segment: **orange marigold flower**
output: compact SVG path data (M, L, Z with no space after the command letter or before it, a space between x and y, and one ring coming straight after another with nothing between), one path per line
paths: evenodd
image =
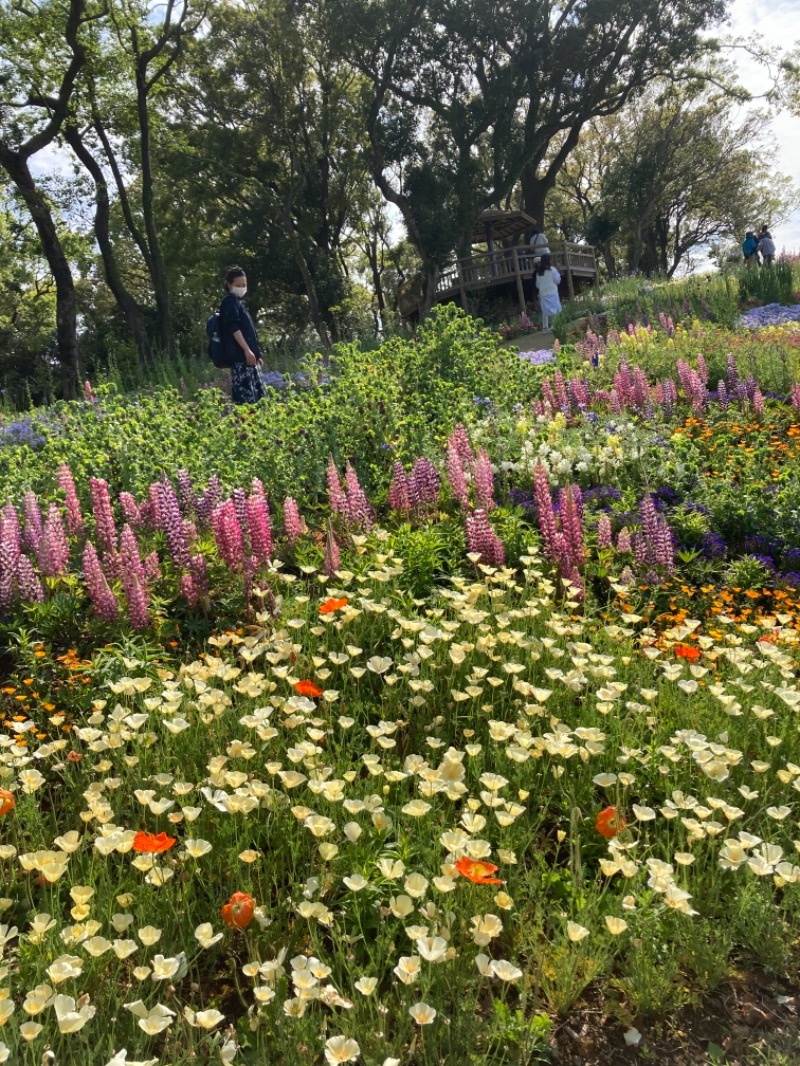
M673 649L677 657L688 660L690 662L695 662L701 658L701 650L690 645L682 644L676 644Z
M324 615L329 614L341 609L347 605L348 600L345 596L341 598L330 598L321 605L319 609L319 613Z
M221 909L221 916L223 920L229 927L239 929L246 929L252 921L254 916L255 904L253 898L245 892L235 892Z
M596 820L596 830L606 839L612 839L625 828L627 824L624 818L615 806L609 806L598 813Z
M294 684L295 689L299 695L312 698L320 697L323 693L323 690L317 687L313 682L306 680L302 680Z
M476 884L486 884L499 885L505 883L501 880L492 876L498 869L496 865L486 862L473 860L465 856L458 860L454 865L460 874Z
M165 852L174 846L176 842L176 838L172 838L165 833L153 834L140 831L135 834L132 846L134 850L138 852L155 854Z
M5 815L15 807L15 797L13 793L8 790L0 788L0 816Z

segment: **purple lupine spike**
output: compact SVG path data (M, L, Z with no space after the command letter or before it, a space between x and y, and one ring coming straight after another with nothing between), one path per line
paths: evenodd
M393 474L388 493L388 502L390 509L405 515L411 511L411 494L409 480L400 462L395 462L393 468Z
M159 556L155 550L147 555L142 561L142 567L144 574L145 585L148 590L152 588L161 578L161 572Z
M800 384L794 383L791 390L791 404L796 410L800 410Z
M197 508L198 499L192 481L190 473L183 468L177 472L176 478L177 488L182 514L185 516L194 514Z
M719 406L723 411L727 411L729 406L729 399L727 386L724 380L720 379L718 383L717 392L717 398Z
M37 603L44 602L45 594L39 578L29 557L23 554L19 558L17 562L17 586L19 597L22 602Z
M346 467L345 478L346 504L346 516L350 524L365 530L371 529L373 524L373 516L371 507L367 498L360 485L357 473L349 462Z
M170 555L177 570L183 570L188 564L189 555L187 542L185 537L184 522L178 497L169 481L159 483L157 492L161 526L166 537Z
M467 482L462 459L456 446L449 442L447 447L446 466L451 489L455 498L463 509L467 511L469 504Z
M697 374L703 384L707 386L709 379L709 373L705 358L701 352L697 359Z
M125 522L133 528L138 528L143 524L141 510L134 498L129 492L124 491L119 494L118 499L123 515Z
M91 494L96 536L101 550L104 554L112 554L116 551L117 543L117 534L107 482L103 479L90 478L89 484Z
M582 410L588 408L591 402L590 390L587 383L577 378L572 378L569 383L569 392L576 406Z
M84 580L95 611L104 621L113 622L117 620L119 613L117 600L106 579L93 543L89 541L84 548L83 561Z
M69 548L60 510L56 504L51 504L48 510L39 547L38 558L40 571L43 576L53 577L62 576L67 572L69 561Z
M63 463L58 467L57 476L57 484L64 494L65 500L67 528L70 535L75 536L84 536L84 524L82 512L73 477L69 464Z
M476 499L478 508L488 512L495 508L494 496L494 476L491 461L485 449L480 449L476 455L474 479Z
M612 413L617 414L621 413L623 406L622 400L615 386L610 392L609 399L609 408Z
M478 562L487 565L500 567L504 565L505 557L503 544L492 528L485 510L478 508L471 514L467 514L465 518L465 528L468 551L480 556Z
M211 515L211 526L217 548L221 557L231 570L235 572L241 570L244 557L244 538L232 500L227 500L215 508Z
M326 538L325 551L323 569L324 573L329 577L333 577L340 568L340 552L338 544L332 530L329 526Z
M194 521L188 519L184 519L183 524L183 534L185 542L189 548L193 547L197 539L198 534L196 525Z
M542 413L552 416L558 408L557 400L551 385L550 379L545 379L542 384L541 389L544 409Z
M286 497L284 504L284 531L290 550L305 533L305 524L300 514L296 500L291 497Z
M726 358L726 380L729 391L734 391L739 379L738 365L735 356L730 352Z
M623 554L631 552L632 548L632 539L629 531L625 526L618 532L616 547L617 552Z
M204 598L208 596L209 586L206 560L204 556L200 554L196 554L190 557L189 565L190 573L196 595L200 598Z
M677 401L677 390L674 382L670 379L665 379L662 386L663 398L661 405L664 413L668 418L672 417Z
M261 495L251 495L246 501L247 518L252 551L258 563L268 565L272 557L272 535L269 508L262 489Z
M21 543L23 550L34 553L38 552L43 532L43 524L38 500L35 493L29 491L24 494L23 508L24 523L22 533Z
M247 508L247 492L242 488L237 488L233 490L231 497L236 513L237 518L245 536L249 531Z
M199 596L194 586L192 575L188 573L181 574L180 584L181 594L191 608L197 608L199 601Z
M123 585L128 604L128 616L131 626L138 631L147 628L150 623L146 593L140 581L133 575L128 575L124 578Z
M612 546L612 527L610 519L608 515L604 513L599 516L597 528L597 547L601 550L610 549Z
M752 397L753 410L756 416L760 418L765 414L765 402L764 397L759 388L758 387L754 390L753 399Z
M197 509L198 516L204 521L209 521L214 509L222 502L222 490L220 481L218 476L214 474L208 480L205 490L198 500Z
M420 457L414 463L409 480L409 488L412 505L416 507L427 507L438 503L441 492L441 486L439 476L432 462L424 457Z
M330 456L326 470L326 477L329 505L332 512L337 513L346 514L347 508L347 498L341 484L338 472L332 457Z

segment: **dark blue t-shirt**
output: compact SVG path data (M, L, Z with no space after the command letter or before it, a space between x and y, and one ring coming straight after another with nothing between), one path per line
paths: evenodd
M246 362L244 352L233 338L235 331L240 330L249 347L256 356L260 357L261 353L254 323L243 301L233 293L229 292L223 298L220 308L220 323L224 348L230 364Z

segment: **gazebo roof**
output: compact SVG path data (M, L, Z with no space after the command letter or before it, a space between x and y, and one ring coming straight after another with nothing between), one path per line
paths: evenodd
M537 224L535 220L522 210L506 211L494 209L483 211L477 220L472 237L472 244L487 244L487 228L490 228L492 239L496 241L506 240L524 231L536 228Z

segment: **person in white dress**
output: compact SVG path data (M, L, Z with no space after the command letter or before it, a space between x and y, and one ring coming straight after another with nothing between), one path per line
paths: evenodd
M534 277L535 284L539 294L542 320L542 330L545 332L549 330L549 318L562 310L558 289L561 279L560 273L552 264L550 254L543 254L539 260Z

